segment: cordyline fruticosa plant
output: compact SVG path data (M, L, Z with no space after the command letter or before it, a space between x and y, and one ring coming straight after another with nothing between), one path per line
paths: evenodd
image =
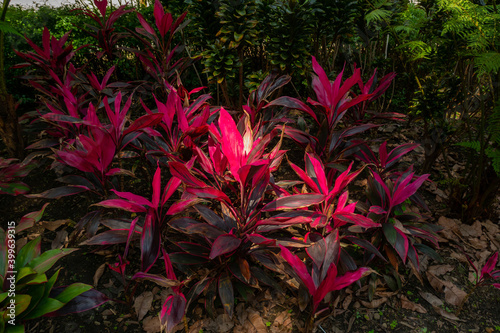
M475 292L477 288L490 285L500 290L500 283L496 283L497 279L500 282L500 270L495 270L498 261L499 253L495 252L486 262L482 268L480 273L477 265L473 261L471 257L461 249L465 255L470 265L474 271L474 279L472 282L473 286L461 303L457 311L457 315L459 314L470 296Z
M345 162L345 158L353 153L357 144L347 141L349 137L359 134L378 125L366 123L364 116L351 114L351 119L357 119L353 122L347 121L346 113L359 113L360 108L364 110L367 106L359 105L367 101L372 101L381 95L387 88L395 75L386 76L377 89L373 85L373 76L365 86L361 79L361 72L359 68L355 68L353 75L342 83L343 70L332 83L323 69L313 56L312 61L313 70L317 75L313 76L312 85L317 101L310 98L306 100L315 107L313 109L298 99L286 96L279 97L267 106L278 105L288 108L293 108L304 112L311 116L320 128L316 136L294 128L288 128L286 134L299 144L305 147L309 146L326 163L336 163ZM353 92L353 88L357 83L362 91L357 95ZM343 128L339 128L343 121ZM358 105L358 109L353 108Z

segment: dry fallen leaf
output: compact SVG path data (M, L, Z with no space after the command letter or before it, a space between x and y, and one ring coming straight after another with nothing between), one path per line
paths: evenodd
M290 332L292 331L292 324L291 315L288 311L284 311L280 313L279 313L277 317L275 319L271 327L271 332L281 333Z
M48 230L53 231L54 231L62 225L63 225L68 223L72 221L69 219L60 219L62 220L48 221L44 221L40 222L40 226Z
M142 320L147 313L151 308L151 307L153 300L153 294L151 291L147 291L140 294L142 295L137 296L134 302L134 308L139 321Z
M444 282L438 278L432 273L429 271L427 271L426 274L428 280L430 284L434 289L435 291L439 293L443 292L444 288Z
M467 295L467 293L460 289L455 285L449 281L445 281L445 287L444 291L445 295L445 300L450 304L456 306L460 306L463 302L465 299Z
M103 274L106 266L105 262L104 264L100 265L96 271L93 278L93 283L94 287L97 287L99 280Z
M253 326L254 326L258 333L267 333L267 328L264 321L258 312L251 308L249 308L248 311L248 319Z
M143 322L143 328L146 333L157 333L161 331L161 326L160 319L157 317L155 317L149 316L145 318Z
M448 218L444 216L441 216L438 220L438 224L443 227L443 229L440 233L444 238L452 240L457 238L454 232L458 232L458 226L461 224L459 220L453 219Z
M467 237L480 237L482 233L481 224L478 220L475 223L470 226L466 224L463 224L459 225L459 230L462 236Z
M413 311L424 314L428 312L427 311L422 305L418 304L415 303L409 300L403 295L401 298L401 306L403 309L407 309Z
M234 326L234 321L225 313L218 316L215 321L216 322L218 326L217 328L217 332L222 332L220 333L229 332Z
M435 307L439 307L443 305L444 303L443 301L434 295L430 293L421 291L420 294L424 300L425 299L428 302L433 306Z
M383 298L375 299L371 302L361 301L361 304L366 307L372 309L380 307L383 304L388 300L386 297L381 297Z
M350 294L346 296L342 304L343 309L346 310L347 310L349 306L352 301L352 294Z
M428 268L428 271L432 273L433 275L438 276L443 275L454 270L455 268L454 266L450 265L433 265Z
M51 249L62 249L64 246L68 241L68 232L65 230L61 230L56 233L56 237L55 238L52 242L51 245Z
M450 320L457 321L464 321L460 319L454 314L449 312L448 312L440 307L433 306L434 310L439 314L445 318Z

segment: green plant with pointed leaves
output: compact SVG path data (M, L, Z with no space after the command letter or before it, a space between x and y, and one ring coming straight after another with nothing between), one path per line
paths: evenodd
M238 61L235 66L239 71L239 79L238 84L239 88L238 103L238 107L243 106L243 94L245 53L246 49L255 43L259 32L257 28L258 21L256 20L257 8L254 0L221 0L219 10L216 15L220 19L221 27L217 34L218 39L222 45L226 46L230 50L236 50Z
M269 41L267 47L269 54L270 64L274 67L278 69L284 74L292 75L296 80L307 81L310 68L309 63L303 60L310 58L310 52L311 38L313 30L314 15L318 10L314 5L315 1L307 0L303 1L293 0L286 0L284 1L276 1L271 7L272 10L270 14L271 20L269 33Z
M57 316L89 310L100 305L108 300L106 296L95 290L89 285L81 283L76 283L63 287L54 287L61 269L57 270L51 277L47 277L46 273L59 259L73 252L78 249L55 249L41 253L41 235L29 242L15 252L14 226L9 226L6 232L0 228L0 284L2 288L0 292L0 331L8 333L24 332L24 323L29 320L39 318L43 316Z

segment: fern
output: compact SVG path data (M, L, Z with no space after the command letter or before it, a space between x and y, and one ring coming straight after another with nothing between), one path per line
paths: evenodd
M4 33L10 33L23 37L23 35L19 33L16 29L14 29L10 23L4 21L0 21L0 31Z
M479 153L480 151L480 142L478 141L474 141L470 142L462 142L455 144L458 146L459 146L472 149Z
M385 9L383 8L385 7L389 7L391 6L391 2L386 0L379 0L372 4L370 3L373 9L372 11L365 15L365 18L368 24L372 22L376 23L378 22L387 21L391 18L392 12L391 10Z
M429 45L422 41L410 41L399 46L397 47L403 49L407 49L410 55L410 61L414 61L420 59L428 59L428 56L432 53L432 49Z
M372 22L379 22L390 19L392 12L388 10L382 9L375 9L366 15L365 18L368 24Z
M475 59L476 65L482 73L489 73L487 74L493 73L491 74L498 72L500 69L500 53L496 52L486 52L479 54Z
M492 164L493 168L497 174L498 175L500 176L500 149L490 147L488 148L487 148L485 152L488 157L492 160Z
M489 132L492 136L492 140L500 146L500 100L496 102L496 106L493 110L493 113L490 115L489 120L488 130Z

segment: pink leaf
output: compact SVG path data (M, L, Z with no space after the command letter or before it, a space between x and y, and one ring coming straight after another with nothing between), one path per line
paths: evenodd
M161 170L159 166L159 164L155 172L153 179L152 187L153 187L152 191L153 191L152 197L152 201L151 203L153 208L159 207L158 206L160 201L161 187Z
M307 152L305 160L306 169L309 176L318 186L322 194L328 194L328 185L325 174L324 167L321 162L314 156L308 153Z
M295 209L309 207L307 206L318 204L325 200L325 195L319 194L298 194L296 195L288 196L279 198L271 202L261 209L264 211L272 211L286 209Z
M130 192L122 192L112 189L113 192L120 197L126 199L131 202L139 205L153 207L152 203L148 200L141 196L134 194Z
M137 16L140 22L140 23L145 30L149 33L154 36L156 35L153 29L147 22L142 15L143 14L137 13Z
M490 257L487 261L483 267L481 271L481 277L479 278L483 278L483 276L490 273L495 267L498 260L498 256L499 256L498 252L494 252L496 253Z
M166 332L171 333L175 326L180 323L184 316L186 304L187 302L185 296L181 293L176 293L173 295L168 296L164 304L163 304L160 316L162 325L166 325Z
M221 147L224 154L227 158L230 165L231 172L236 179L239 181L237 172L241 166L241 161L244 149L243 139L237 128L235 123L233 119L225 109L221 107L219 121L219 125L221 133Z
M311 295L314 295L316 291L316 287L310 275L304 262L303 262L295 255L290 252L285 246L279 245L281 252L281 256L290 264L294 271L295 271L306 287Z
M105 18L106 14L107 0L94 0L94 3L100 12L103 18Z
M125 210L131 212L146 212L147 210L146 208L140 205L121 199L111 199L103 201L102 201L94 205L110 208L120 209Z

